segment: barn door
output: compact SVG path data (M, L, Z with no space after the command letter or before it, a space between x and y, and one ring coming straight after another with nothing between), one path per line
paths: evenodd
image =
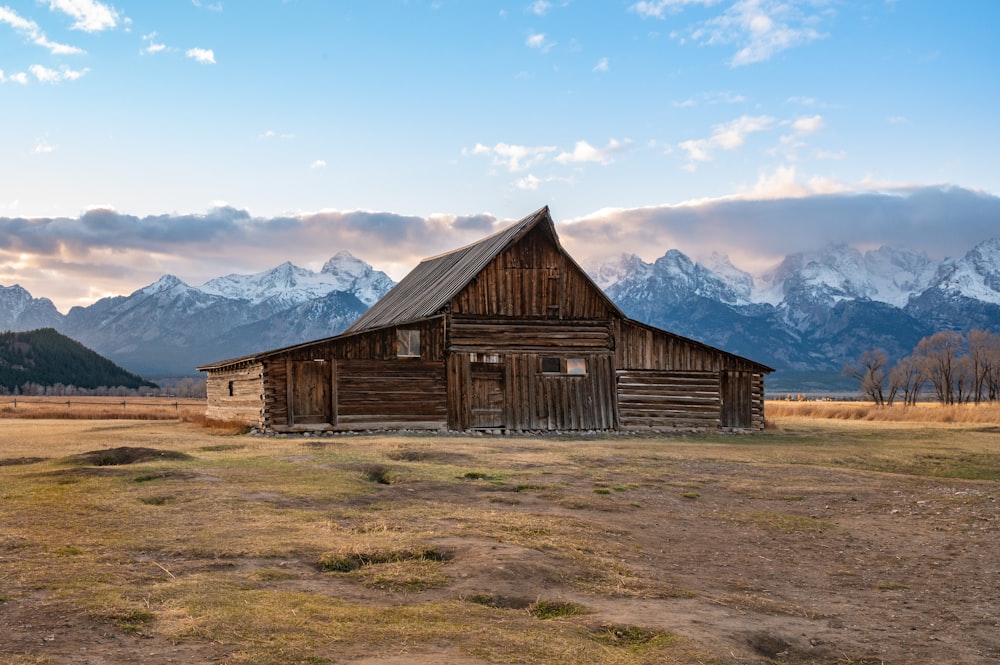
M751 372L729 371L721 371L720 377L721 411L720 417L722 427L739 428L750 428L752 424L752 389L752 376Z
M470 427L474 429L497 428L505 428L504 371L504 365L497 363L487 363L471 362L470 367Z
M295 361L290 364L289 381L289 425L314 425L325 424L334 425L332 403L332 362L321 360L311 360L307 361Z

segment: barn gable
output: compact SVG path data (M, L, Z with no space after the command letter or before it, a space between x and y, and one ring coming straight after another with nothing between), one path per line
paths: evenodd
M609 430L674 426L756 428L763 427L763 375L773 370L748 359L627 319L561 246L547 206L507 228L470 245L425 260L340 336L201 367L209 373L209 415L247 418L249 389L260 389L258 425L275 430L411 428L517 430ZM234 384L244 389L233 396Z

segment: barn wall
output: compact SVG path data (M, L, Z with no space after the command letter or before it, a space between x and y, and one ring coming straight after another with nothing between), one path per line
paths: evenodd
M293 376L290 381L289 370L295 363L321 360L330 363L330 429L415 428L441 428L447 421L444 382L444 323L441 317L399 327L408 330L420 330L421 354L419 358L397 358L397 327L378 329L304 345L269 355L264 362L264 400L266 407L266 427L280 431L300 428L296 423L289 423L289 385L295 383ZM314 424L306 429L318 429Z
M388 360L351 360L337 361L337 429L445 429L447 425L447 400L444 363L414 359Z
M235 366L231 368L209 371L206 381L208 399L206 411L206 417L217 420L241 422L253 426L260 426L263 422L263 364L255 362ZM232 385L232 395L229 394Z
M448 340L448 422L451 429L567 430L613 429L618 426L615 402L613 343L610 323L599 320L557 320L456 316L451 319ZM587 374L579 375L542 371L542 357L584 360Z
M592 319L607 320L611 312L606 298L560 248L543 227L539 226L502 252L472 280L451 302L452 313L459 315L476 315L502 317L559 319Z
M705 371L619 370L617 378L618 405L622 429L685 427L709 428L721 426L720 414L721 405L718 372Z

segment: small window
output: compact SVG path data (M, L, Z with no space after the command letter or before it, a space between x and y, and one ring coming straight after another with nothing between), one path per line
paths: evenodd
M411 357L420 358L420 330L397 330L397 357Z
M562 363L560 358L556 357L543 357L541 360L541 371L544 373L562 373Z
M547 374L560 374L580 376L586 375L587 371L587 364L585 358L541 357L541 372Z

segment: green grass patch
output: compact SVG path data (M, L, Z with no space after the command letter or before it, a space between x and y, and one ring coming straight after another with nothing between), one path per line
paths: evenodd
M571 617L587 613L587 608L581 604L569 601L536 600L528 609L529 614L537 618L545 620Z

